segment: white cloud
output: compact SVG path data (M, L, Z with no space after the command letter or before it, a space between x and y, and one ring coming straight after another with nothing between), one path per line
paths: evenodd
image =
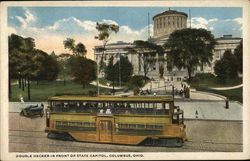
M192 25L191 23L192 28L201 28L209 30L213 30L214 28L210 26L212 22L213 23L215 23L219 20L217 18L207 19L206 19L202 17L193 17L191 20ZM190 23L190 20L187 22Z
M109 20L103 19L102 21L103 23L112 24L118 25L118 23L117 22L113 20Z
M198 17L193 17L191 20L191 22L197 24L195 23L204 25L208 24L208 20L204 19L206 18Z
M24 18L20 16L15 16L20 23L21 23L21 27L24 28L28 27L29 24L36 21L36 19L34 15L26 8L25 7L24 12L25 17Z
M242 24L243 22L242 18L236 18L232 20L236 22L239 24Z
M208 23L219 21L218 20L217 18L212 18L214 19L210 19L209 18Z
M231 19L227 19L224 21L229 22L235 22L239 24L242 24L243 20L242 22L242 18L238 17L239 18Z
M58 20L51 25L45 27L39 28L32 26L27 22L33 19L29 12L26 12L27 17L25 18L18 16L17 17L22 24L23 24L21 28L17 29L19 35L24 35L27 37L32 37L35 39L36 47L49 53L54 51L58 54L65 52L70 52L64 49L63 42L66 38L70 37L76 40L77 43L82 42L86 47L88 51L89 57L93 57L93 49L95 45L101 45L102 42L94 38L97 34L96 26L96 22L88 20L82 21L74 17L70 17ZM118 41L132 42L135 40L141 39L143 40L147 39L148 33L148 26L145 27L138 30L134 30L128 26L120 26L120 29L118 33L112 33L110 43ZM116 21L112 20L103 19L100 23L104 23L120 25ZM153 26L151 23L150 28L152 34L153 32Z
M83 28L88 31L95 31L96 29L96 22L90 21L83 21L82 24Z
M26 17L26 22L30 22L35 21L35 18L33 14L31 14L31 13L26 7L25 12L26 13L24 13Z

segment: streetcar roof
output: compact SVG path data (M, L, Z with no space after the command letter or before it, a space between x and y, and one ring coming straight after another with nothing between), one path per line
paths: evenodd
M170 96L125 96L127 97L121 96L98 96L94 97L78 95L63 95L61 96L53 96L48 98L48 101L98 101L106 101L110 102L115 101L120 102L118 101L125 102L169 102L173 101L173 98Z

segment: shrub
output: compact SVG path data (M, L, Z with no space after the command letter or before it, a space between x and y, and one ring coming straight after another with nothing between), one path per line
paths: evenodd
M132 76L130 80L131 85L136 87L140 87L139 88L143 86L144 84L144 77L143 76L135 75L136 76Z
M195 78L202 79L210 79L215 77L215 75L211 73L196 73Z

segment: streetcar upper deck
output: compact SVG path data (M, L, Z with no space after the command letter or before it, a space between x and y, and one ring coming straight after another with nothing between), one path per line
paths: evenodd
M98 96L94 97L78 95L64 95L60 96L53 96L48 99L49 104L48 108L53 112L81 112L101 114L103 113L121 114L153 114L157 115L164 114L169 114L169 109L173 106L173 101L172 97L166 96L153 96L149 97L145 96L129 96L125 97L119 96Z
M99 102L97 101L103 102L101 101L118 102L173 102L173 98L169 96L150 96L152 97L146 96L125 96L127 97L121 96L106 96L102 95L93 97L89 96L77 95L64 95L60 96L53 96L48 98L48 101L95 101Z

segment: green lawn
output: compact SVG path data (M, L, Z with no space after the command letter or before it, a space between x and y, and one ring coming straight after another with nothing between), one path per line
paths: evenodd
M208 88L202 87L196 87L196 90L201 91L213 93L225 96L226 97L230 99L228 100L231 100L238 101L242 103L243 101L243 88L241 87L236 89L224 90L216 90Z
M58 94L88 94L90 90L91 91L96 91L97 89L97 87L92 85L89 85L84 88L82 88L82 85L71 81L66 82L66 83L65 87L62 80L62 82L50 81L52 82L39 82L38 86L34 81L31 85L31 101L46 101L49 96L52 96ZM19 90L18 84L16 85L12 85L12 99L11 97L10 101L20 101L20 95L22 95L24 99L24 101L28 101L27 90L27 88L26 87L24 92L20 88ZM101 88L100 86L100 93L108 91L111 91L111 89Z
M221 82L217 79L219 78L214 77L216 78L206 79L202 79L198 81L200 82L195 82L191 83L191 87L201 86L204 87L210 88L223 87L227 87L234 86L238 85L242 83L242 78L229 79L225 81L227 82L223 83Z
M200 82L191 83L191 87L194 88L199 91L203 91L213 93L219 94L229 98L231 100L233 100L241 102L243 101L243 97L242 95L243 89L242 87L240 88L228 90L215 90L210 88L222 87L226 87L235 86L242 84L242 78L239 78L227 80L226 81L225 83L221 83L217 78L213 78L211 79L205 79L198 81Z

